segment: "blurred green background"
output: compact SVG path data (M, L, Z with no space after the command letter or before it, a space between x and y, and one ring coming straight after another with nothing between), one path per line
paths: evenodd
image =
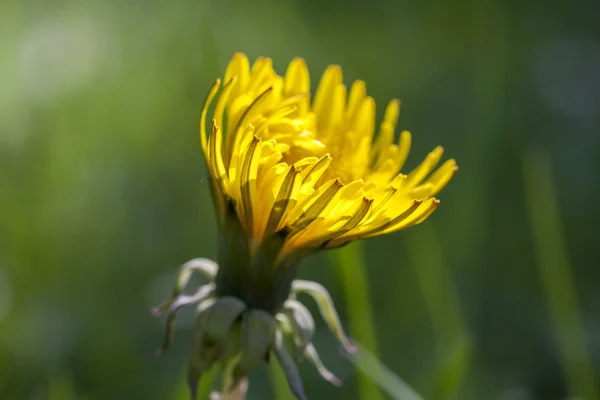
M343 65L346 83L363 78L378 103L378 116L393 96L403 101L399 128L413 131L409 170L439 143L459 162L460 172L441 194L442 204L429 220L417 227L306 260L300 277L321 281L332 293L350 334L379 356L385 365L427 399L498 399L507 400L600 399L600 258L598 254L600 137L600 1L544 2L348 0L212 1L0 1L0 399L188 399L184 379L193 315L181 313L173 346L160 360L153 356L163 334L163 320L152 318L148 309L168 297L178 266L192 257L215 257L215 224L198 136L199 112L208 89L235 51L272 57L280 74L295 55L307 59L314 87L328 63ZM345 358L319 318L315 343L327 365L346 382L342 390L329 386L305 363L300 367L309 397L366 400L388 398ZM251 376L249 399L290 398L276 371L263 366Z

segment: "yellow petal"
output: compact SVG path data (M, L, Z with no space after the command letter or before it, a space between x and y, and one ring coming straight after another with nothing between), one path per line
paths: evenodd
M314 187L325 171L330 164L332 160L328 153L317 161L310 167L302 171L302 191L308 191L308 189Z
M377 236L399 230L413 225L423 220L433 212L439 203L437 199L432 198L422 202L415 200L416 204L419 204L418 208L408 215L400 215L378 230L373 232L369 232L367 236Z
M273 84L272 80L276 75L272 67L272 61L270 58L258 57L252 66L248 91L256 93L263 92L269 86Z
M201 143L204 154L207 159L208 157L207 139L206 124L206 118L208 109L218 90L220 85L220 81L221 80L217 79L210 89L205 100L202 110L200 120L200 133Z
M264 235L268 218L270 214L276 195L273 195L273 187L279 184L282 176L286 174L289 169L288 163L282 162L271 166L261 177L260 182L258 182L258 204L260 204L259 216L255 225L256 232L256 237L260 240Z
M335 179L322 185L307 197L303 204L302 204L297 207L296 214L289 220L293 221L291 228L296 232L306 228L308 225L321 216L322 213L333 198L343 186L339 180Z
M257 181L258 163L260 159L261 149L261 139L256 136L254 136L245 153L245 158L241 168L239 181L241 196L241 203L243 207L243 216L247 232L254 232L253 224L256 218L253 210L259 207L257 192Z
M213 114L216 125L220 127L220 129L224 129L223 119L224 111L230 95L231 91L235 84L237 77L235 76L225 83L217 101ZM226 164L229 164L229 159L225 159Z
M329 117L328 112L332 103L336 89L342 82L342 71L340 67L336 65L332 65L327 68L322 77L317 89L312 108L318 119L321 120Z
M348 118L353 121L366 95L366 85L364 81L360 80L356 80L351 87L348 102Z
M410 150L411 144L411 135L409 131L403 131L400 135L398 143L399 150L398 161L398 169L402 168L408 156Z
M309 109L309 97L305 95L310 92L310 79L308 69L305 61L301 58L295 58L289 65L285 75L284 92L286 97L291 97L297 95L301 95L298 107L298 114L303 115L307 113Z
M400 108L400 102L398 99L394 99L389 102L384 115L384 122L390 124L394 129L398 120Z
M226 172L223 162L222 155L222 132L213 119L212 128L212 133L209 139L209 145L210 158L209 156L212 172L211 174L219 187L220 187L222 193L227 195L228 193L227 187L228 183Z
M229 178L232 182L237 181L239 172L244 158L243 150L245 150L251 142L254 135L255 130L253 124L248 124L245 129L244 133L240 135L240 139L235 143L235 146L232 152L228 168L228 174Z
M287 211L295 206L296 202L296 198L295 196L301 185L300 172L292 164L286 174L280 178L273 188L274 202L273 200L271 211L267 223L265 234L268 234L277 231L280 227L280 223Z
M260 108L261 104L267 100L272 91L272 86L263 92L251 103L237 122L235 127L230 131L227 140L226 159L231 157L231 153L238 151L240 142L244 138L238 138L239 133L243 127L246 127L250 120L256 115L255 111Z
M450 159L445 162L435 173L431 175L430 179L428 180L433 186L431 196L435 195L442 189L443 189L452 178L458 169L457 163L454 159Z
M334 239L350 232L356 227L358 226L368 213L371 206L372 206L373 200L368 198L363 198L357 202L350 213L342 215L321 234L311 238L304 246L312 247L313 246L320 246L327 247Z
M250 77L250 68L248 59L246 55L242 53L236 53L228 65L224 80L227 82L237 75L237 81L232 91L231 96L232 98L236 98L246 91Z
M438 163L443 153L443 148L439 146L429 153L425 160L414 170L409 174L406 183L407 187L413 187L419 184L435 167Z
M359 107L353 122L352 131L357 133L361 137L368 137L369 146L373 138L375 123L375 102L373 98L368 95L362 102Z

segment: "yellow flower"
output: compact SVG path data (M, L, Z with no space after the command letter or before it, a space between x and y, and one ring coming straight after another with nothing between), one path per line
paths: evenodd
M194 304L198 307L187 379L194 399L199 378L216 363L224 364L229 386L234 386L273 352L282 367L293 393L300 400L307 399L295 364L302 356L312 363L323 378L337 386L341 383L322 363L312 341L315 325L309 310L295 298L302 292L313 297L328 326L347 352L356 351L356 347L345 334L331 299L325 288L314 282L295 280L297 268L304 257L319 250L337 247L354 240L388 233L420 223L432 213L439 203L434 197L450 180L457 168L455 160L448 160L433 173L443 153L442 147L435 148L416 169L405 175L400 172L409 151L411 136L407 131L401 133L398 143L394 143L394 132L399 112L399 102L393 99L388 105L377 135L375 131L375 101L367 95L364 81L356 81L348 92L343 84L340 66L330 66L324 74L311 103L308 67L302 59L292 60L283 78L274 72L270 58L258 58L251 68L245 55L236 53L227 68L224 85L212 112L212 124L208 135L207 115L220 86L219 79L211 88L201 114L200 132L219 228L218 263L205 259L193 259L182 266L171 298L154 310L155 314L168 310L165 338L159 354L167 348L172 337L175 315L182 306ZM192 295L182 294L193 272L201 273L209 281Z
M440 146L433 150L417 168L405 175L400 172L409 152L411 136L406 130L401 133L398 142L394 144L394 130L398 119L400 102L393 99L387 106L383 121L376 136L375 100L367 95L364 81L355 81L349 92L342 81L342 72L339 66L330 66L322 76L312 103L310 97L310 78L305 61L297 57L289 64L284 78L276 74L269 58L258 58L252 66L244 54L235 54L225 73L225 83L214 108L211 134L207 134L207 113L220 85L219 79L212 87L202 111L200 128L202 146L211 178L216 206L222 224L228 207L234 208L243 228L251 255L273 234L284 235L284 240L275 264L288 258L342 245L353 240L389 233L420 223L434 211L439 202L434 196L447 184L458 168L452 158L432 173L442 157L443 150Z

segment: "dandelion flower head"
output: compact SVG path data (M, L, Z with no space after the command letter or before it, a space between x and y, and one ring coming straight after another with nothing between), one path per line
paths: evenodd
M337 247L354 240L393 232L422 222L435 210L439 202L434 196L449 182L457 169L456 162L452 158L436 169L444 150L439 146L428 154L419 166L407 174L401 172L410 149L411 133L402 131L397 142L394 135L401 103L395 99L389 102L382 121L377 130L375 112L375 100L367 95L365 83L357 79L348 90L342 80L342 69L336 65L329 66L322 76L315 94L311 100L309 71L304 60L298 57L290 63L283 77L275 73L270 58L258 58L251 67L246 55L237 53L227 67L222 89L214 107L210 130L207 121L209 108L220 87L219 79L211 88L201 115L201 140L210 175L214 202L222 225L229 210L234 211L242 227L251 255L274 234L280 238L276 264L323 249Z

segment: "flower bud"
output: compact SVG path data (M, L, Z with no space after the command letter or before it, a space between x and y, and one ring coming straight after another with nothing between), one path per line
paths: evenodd
M197 382L201 375L209 369L214 363L220 359L225 349L231 329L235 322L247 307L241 300L231 297L224 297L217 300L214 304L203 310L199 307L192 343L192 355L188 371L188 381L194 394Z
M255 310L247 311L242 317L241 332L241 352L239 361L233 371L234 384L251 370L255 368L264 360L270 349L274 339L277 323L274 317L269 313L263 310Z
M245 303L241 300L237 298L229 296L225 296L218 299L216 303L208 310L205 321L203 323L203 341L205 346L216 344L225 340L233 324L247 308Z

